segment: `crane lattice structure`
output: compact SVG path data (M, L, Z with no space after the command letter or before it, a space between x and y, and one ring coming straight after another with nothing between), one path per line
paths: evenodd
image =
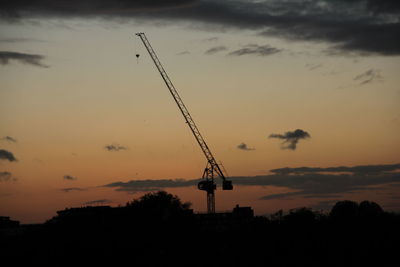
M207 160L207 164L202 176L203 180L198 183L198 189L203 190L207 192L207 213L215 213L215 196L216 184L213 178L219 176L222 180L223 190L233 190L232 182L226 179L224 174L214 157L196 125L185 105L163 67L145 34L142 32L140 33L136 33L140 38L157 68L171 94L179 108L186 122L203 152Z

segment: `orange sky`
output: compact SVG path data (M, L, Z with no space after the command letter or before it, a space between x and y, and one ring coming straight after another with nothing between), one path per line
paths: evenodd
M138 31L145 32L171 78L217 159L222 161L230 176L248 176L265 175L273 168L306 166L317 167L392 164L398 163L400 142L398 135L400 128L399 56L330 56L322 53L325 44L308 44L258 36L246 31L206 31L184 27L161 27L138 23L126 24L93 20L42 20L40 25L0 23L0 38L32 38L26 42L0 42L0 50L46 55L42 62L50 66L45 68L12 62L0 66L0 137L10 136L16 139L16 143L1 139L0 148L14 153L19 162L0 161L0 171L11 172L13 179L0 182L0 215L8 216L26 223L41 222L54 216L56 211L66 207L83 205L89 201L107 199L111 205L122 205L142 193L130 194L99 186L118 181L149 179L200 178L206 161L142 44L132 34ZM257 215L304 205L314 205L323 200L302 198L265 201L258 200L264 195L291 190L287 188L251 186L237 186L233 192L217 191L217 210L228 210L237 204L254 206ZM281 149L281 140L267 138L272 133L283 133L302 128L312 136L306 140L300 140L296 150ZM253 43L279 47L283 52L267 56L247 55L229 57L228 52ZM397 192L394 187L382 189L379 193L367 191L341 195L356 200L369 199L400 207L398 201L383 197ZM191 201L195 210L205 211L205 194L193 188L167 188L185 201ZM372 69L379 72L382 77L361 85L356 77ZM226 46L227 50L211 55L203 53L215 46ZM118 144L128 149L119 151L106 151L104 145ZM243 142L256 150L244 151L236 147ZM66 193L60 189L73 187L85 189ZM74 176L77 180L62 179L66 175ZM140 53L139 62L135 57L135 53Z

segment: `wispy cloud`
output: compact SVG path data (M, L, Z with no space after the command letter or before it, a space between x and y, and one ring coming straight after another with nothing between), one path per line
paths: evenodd
M237 148L241 150L248 151L255 150L255 148L251 148L246 145L248 144L242 143L238 145Z
M186 55L190 54L190 52L186 50L178 53L176 54L178 55Z
M282 149L285 149L296 150L298 142L302 139L306 139L312 137L307 132L300 129L296 129L295 131L289 131L283 134L273 134L269 135L269 138L275 138L284 140L282 144Z
M363 85L371 83L376 81L377 82L383 82L383 78L381 74L381 71L377 69L370 69L365 72L360 74L353 78L353 80L358 82L360 84L358 85Z
M0 140L4 140L12 143L16 143L18 141L14 138L9 136L5 136L5 137L0 138Z
M67 193L69 192L74 191L84 191L84 189L76 187L73 187L69 188L64 188L60 190Z
M2 149L0 149L0 160L7 160L11 162L19 161L15 158L15 157L12 152Z
M262 46L255 44L248 44L242 48L228 53L228 55L235 56L251 55L266 56L272 55L281 52L282 50L271 46L269 45L262 45Z
M71 180L69 181L77 180L77 177L76 177L69 175L64 175L63 178L65 180Z
M215 46L217 47L213 47L209 49L206 51L205 52L206 55L213 55L213 54L229 49L225 46Z
M43 64L41 61L45 58L42 55L30 54L16 52L4 51L0 51L0 64L2 65L6 65L10 64L10 61L16 61L20 63L27 64L39 67L47 68L50 66Z
M314 174L310 175L288 175L284 176L278 175L272 175L263 179L270 180L271 185L285 187L291 190L296 190L293 192L274 194L270 194L260 198L264 200L291 198L297 197L306 198L341 198L343 194L364 191L369 189L373 186L382 186L386 185L389 186L394 183L400 183L400 174L388 174L364 176L365 175L333 175ZM282 181L277 181L276 179L280 179Z
M219 37L212 37L208 38L202 40L205 42L214 42L219 40Z
M270 170L270 172L282 175L297 174L323 173L350 173L360 175L373 175L400 170L400 163L398 164L376 165L364 165L348 167L347 166L329 167L324 168L318 167L306 167L288 168L290 167L274 169Z
M6 171L2 171L1 173L0 171L0 182L14 181L18 180L17 179L13 177L11 172Z
M123 191L131 193L150 191L158 190L163 188L167 188L184 187L193 186L197 184L196 182L200 181L200 179L193 180L175 179L176 180L170 179L160 179L156 180L133 180L126 182L121 182L121 181L108 184L104 185L104 187L116 188L116 191Z
M304 66L310 71L323 67L322 66L324 65L321 63L316 64L314 63L308 63Z
M44 42L46 41L34 38L1 38L0 41L0 43L12 43L29 42Z
M108 151L114 151L127 150L128 148L126 147L115 143L115 144L106 145L104 148L105 149Z

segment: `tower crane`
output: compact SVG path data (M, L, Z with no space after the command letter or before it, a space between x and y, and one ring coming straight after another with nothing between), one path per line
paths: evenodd
M207 213L215 213L215 196L216 184L213 178L218 177L222 179L222 190L232 190L233 188L232 181L226 179L224 174L210 150L186 107L174 86L163 67L144 32L136 33L136 35L140 38L144 45L157 68L174 100L178 106L185 120L206 158L207 163L202 176L202 180L198 184L198 189L201 190L206 191L207 195Z

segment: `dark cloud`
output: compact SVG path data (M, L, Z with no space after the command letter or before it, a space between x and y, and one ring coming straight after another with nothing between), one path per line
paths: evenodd
M381 71L377 69L370 69L365 72L356 76L353 80L358 82L360 84L358 85L363 85L374 82L375 81L382 82L383 80L383 78L381 74Z
M375 175L387 172L391 172L395 171L400 170L400 164L390 164L386 165L364 165L349 167L345 166L333 167L322 168L318 167L308 167L288 168L290 167L274 169L270 170L270 172L281 175L298 174L322 173L350 173L360 175Z
M372 11L375 13L399 13L400 11L400 2L397 0L368 0L367 3L367 7Z
M7 160L11 162L17 161L17 160L14 155L10 152L6 150L2 149L0 149L0 160Z
M103 148L106 149L108 151L114 151L127 150L127 147L122 146L118 144L110 144L112 145L107 145Z
M33 38L2 38L1 40L0 38L0 43L12 43L29 42L45 42L45 41Z
M301 139L305 139L310 138L310 134L300 129L296 129L295 131L289 131L284 134L272 134L268 137L271 138L283 139L284 141L282 144L282 148L285 149L295 150L297 148L297 144Z
M16 52L4 51L0 51L0 63L1 65L5 65L10 64L10 61L17 61L24 64L27 64L35 66L40 67L48 68L50 66L45 65L41 62L44 58L44 56L40 55L22 53Z
M400 22L399 17L400 9L398 0L354 0L350 1L338 0L293 0L247 1L243 0L229 1L199 0L156 0L152 1L140 0L136 1L116 0L58 1L39 0L35 1L15 0L13 1L3 1L0 5L0 17L10 21L16 21L28 18L107 18L114 17L138 20L157 21L163 21L163 25L176 22L191 22L198 27L205 26L204 29L241 29L257 31L260 35L268 37L273 36L287 39L314 42L323 42L329 44L331 48L340 51L349 51L364 54L400 55Z
M152 11L164 11L167 9L184 7L192 4L195 0L135 0L131 1L125 0L96 0L74 1L56 1L38 0L34 1L16 0L11 1L3 1L0 6L0 16L4 19L12 21L28 18L58 18L63 17L67 18L88 17L96 18L99 17L129 17L135 14L143 12L146 13Z
M206 55L211 55L222 51L227 50L227 47L225 46L215 46L217 47L213 47L209 49L206 51L205 52Z
M256 30L263 36L269 37L271 36L283 38L290 40L296 40L327 43L332 50L365 54L400 55L400 22L398 17L374 13L365 1L353 1L303 0L290 0L286 1L272 0L270 1L200 1L195 5L187 8L186 12L171 12L162 16L167 19L172 19L186 20L214 24L221 27Z
M262 46L255 44L248 44L242 48L231 52L227 55L235 56L250 55L267 56L281 52L283 50L267 45L262 45Z
M4 182L9 181L12 179L12 173L7 171L4 171L0 172L0 182Z
M155 191L164 188L186 187L191 186L195 186L200 181L199 179L195 180L191 180L175 179L176 180L168 179L161 179L157 180L133 180L126 182L114 182L103 186L105 187L116 188L116 191L124 191L132 193L139 192L151 191Z
M389 174L373 175L368 176L362 175L326 175L313 173L315 174L293 175L273 175L260 178L271 185L278 186L282 186L295 191L286 193L273 194L262 197L263 200L289 198L295 197L312 198L336 198L341 197L342 194L347 193L353 193L369 189L370 186L387 185L393 183L400 183L400 173ZM281 181L277 181L278 178Z
M0 138L0 140L4 140L10 142L15 143L18 141L14 138L9 136L5 136L5 137Z
M69 192L72 191L82 191L85 189L74 187L70 187L72 188L64 188L60 190L67 193Z
M286 193L272 194L262 197L263 200L289 198L341 198L343 193L349 193L358 192L366 190L370 190L372 186L395 186L400 184L400 173L382 173L367 175L354 174L350 175L346 174L328 174L310 173L308 174L299 174L287 175L277 174L261 176L241 177L229 177L235 186L274 186L291 191ZM104 185L104 187L114 188L117 191L132 193L150 191L156 191L162 189L195 186L202 179L185 180L181 179L173 180L133 180L126 182L117 182ZM217 183L221 182L217 179Z
M100 199L98 200L89 201L82 204L86 205L98 205L111 203L112 202L106 199Z
M242 143L237 146L238 149L248 151L255 150L255 148L250 148L246 145L248 144Z
M317 64L309 63L305 65L306 68L311 71L322 67L324 65L321 63Z
M65 180L72 180L70 181L74 180L78 180L76 179L78 178L70 175L64 175L63 178Z
M355 52L361 54L399 55L400 51L400 39L399 35L400 31L400 22L398 18L381 13L373 12L380 8L370 6L366 4L367 1L359 0L351 1L305 0L303 1L282 1L278 4L275 4L279 1L272 1L275 5L276 11L281 14L272 18L277 19L272 22L273 26L263 32L266 36L271 35L285 38L291 40L297 40L323 42L331 44L331 51L336 51L336 55L349 52ZM298 11L292 9L297 5ZM392 13L399 14L398 10ZM376 43L370 40L378 40ZM388 2L384 0L381 2Z
M214 42L219 40L219 37L211 37L209 38L203 39L203 41L208 42Z
M176 54L178 55L185 55L190 54L190 52L186 50L187 51L183 51Z

